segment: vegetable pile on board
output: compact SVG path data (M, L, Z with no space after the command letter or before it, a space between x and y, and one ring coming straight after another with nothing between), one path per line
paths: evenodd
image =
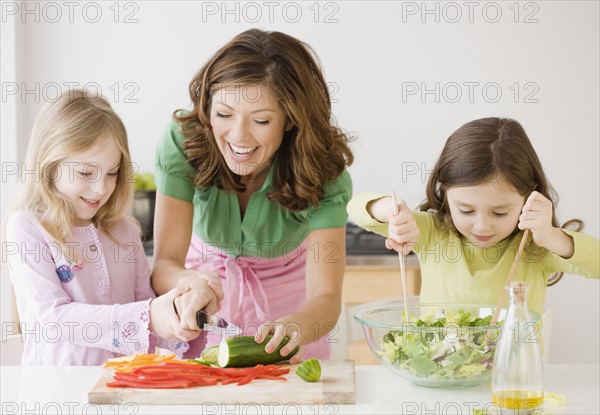
M193 363L177 363L165 362L158 365L138 367L129 372L115 372L113 382L106 383L108 387L125 387L162 389L185 388L199 386L223 385L235 383L239 386L247 384L258 379L263 379L287 381L282 375L288 374L291 369L273 365L260 365L250 368L219 368Z
M285 338L273 353L265 353L265 345L273 337L269 335L261 344L256 343L253 336L241 336L228 339L217 346L205 349L201 359L184 361L175 359L175 355L163 356L152 354L137 354L109 360L103 367L115 369L114 381L106 384L111 387L160 388L160 389L193 387L235 383L239 386L258 379L279 380L287 381L282 375L288 374L290 369L274 365L274 363L287 360L297 352L298 347L286 356L280 356L280 350L290 339Z

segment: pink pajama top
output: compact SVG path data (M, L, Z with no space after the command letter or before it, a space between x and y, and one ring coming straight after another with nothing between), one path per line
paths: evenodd
M221 278L225 295L220 315L242 328L244 335L253 335L260 324L292 314L302 307L306 298L306 276L305 267L307 251L306 240L309 232L316 229L345 227L347 220L346 206L352 194L352 182L346 170L335 180L324 185L324 197L317 207L311 206L299 212L293 212L268 199L267 195L273 190L272 183L275 166L287 160L278 159L273 165L263 186L251 196L243 218L240 212L239 203L235 192L226 192L215 187L194 189L193 182L196 172L185 156L182 145L185 138L176 123L171 122L157 148L156 171L156 183L159 191L167 196L194 203L193 234L186 261L187 268L215 271ZM330 351L327 337L305 347L305 357L328 358ZM221 340L218 335L208 334L208 345L216 344ZM198 354L198 345L193 345L192 350Z
M155 295L150 285L150 273L137 228L132 222L124 220L116 225L111 233L119 243L114 242L103 229L97 229L91 224L85 227L74 227L65 242L74 249L75 257L67 259L32 213L20 211L9 216L6 226L6 255L11 279L16 296L24 349L21 365L101 365L111 358L129 354L154 351L154 346L169 349L181 356L189 348L186 342L162 340L149 331L149 305Z

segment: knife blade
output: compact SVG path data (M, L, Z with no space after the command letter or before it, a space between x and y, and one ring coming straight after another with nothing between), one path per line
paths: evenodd
M242 330L240 328L224 319L215 315L210 314L204 310L199 310L196 315L197 323L199 328L205 330L209 332L216 333L234 335L241 334Z

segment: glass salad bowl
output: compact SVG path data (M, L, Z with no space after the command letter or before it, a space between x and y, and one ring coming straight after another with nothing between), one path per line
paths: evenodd
M372 352L379 362L391 371L421 386L449 388L460 388L478 385L490 379L495 345L501 334L501 326L507 309L501 310L498 324L491 326L490 321L496 305L440 304L418 304L418 298L413 298L408 303L408 310L411 316L409 322L405 321L403 300L393 301L371 307L367 304L355 314L354 319L361 324L366 339ZM533 323L539 322L539 314L531 312Z

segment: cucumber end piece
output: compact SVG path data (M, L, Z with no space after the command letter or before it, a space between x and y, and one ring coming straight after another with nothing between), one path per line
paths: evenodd
M218 352L219 346L211 346L213 347L209 347L202 351L200 359L202 360L208 364L216 365L218 361Z
M317 358L310 358L299 365L295 372L299 377L308 382L316 382L320 380L322 372L320 362Z
M218 366L222 367L226 367L229 362L229 347L228 342L224 341L222 342L221 342L218 348Z

